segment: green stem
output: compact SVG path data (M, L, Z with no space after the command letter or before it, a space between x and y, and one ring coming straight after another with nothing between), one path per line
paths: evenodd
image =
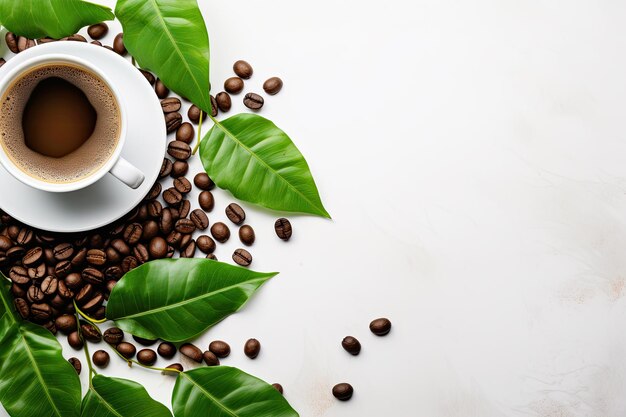
M108 320L106 319L107 318L98 320L90 317L85 313L80 310L76 305L75 303L75 308L78 314L84 318L84 319L93 324L100 324L105 322Z
M195 155L197 152L199 148L201 141L201 134L203 122L203 115L204 113L201 109L200 115L198 129L198 134L197 143L192 152L192 155Z
M91 360L87 341L83 338L80 323L80 317L78 313L76 313L77 325L77 330L79 337L83 343L83 349L85 354L86 360L89 370L89 386L93 388L92 381L93 375L97 375L97 371L93 367ZM75 307L78 312L78 308L75 302L74 303Z

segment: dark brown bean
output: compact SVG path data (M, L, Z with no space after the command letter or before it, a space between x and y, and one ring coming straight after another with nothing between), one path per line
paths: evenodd
M214 255L216 254L211 253L209 254L207 254L206 259L208 259L216 261L219 259Z
M106 253L103 251L99 249L90 249L92 250L88 250L86 259L89 264L96 266L100 266L104 265L107 261Z
M139 70L149 83L150 85L154 85L156 81L156 79L154 75L151 72L140 69Z
M143 231L142 225L138 223L133 223L128 225L125 230L123 235L124 239L129 245L133 245L137 243L141 239Z
M107 366L109 364L110 360L110 356L106 351L102 350L97 350L93 355L92 359L94 364L99 367L103 368Z
M351 336L346 336L342 341L342 347L349 353L353 355L357 355L360 353L361 349L361 345L359 341L355 338Z
M175 230L183 234L190 234L194 232L196 228L196 227L193 221L188 219L183 218L178 220L175 225Z
M56 293L58 288L58 279L54 277L50 276L47 276L41 283L41 290L45 295L50 296Z
M34 40L21 36L19 37L18 38L18 48L20 52L22 52L32 47L36 46L36 44Z
M158 97L162 99L167 97L169 95L170 91L160 79L157 79L155 86L155 91Z
M214 188L215 184L214 183L206 173L198 173L194 178L194 182L195 186L201 190L208 191Z
M208 212L212 211L214 207L214 199L213 194L209 191L202 191L199 196L198 199L200 207L204 210Z
M137 260L138 262L142 264L149 261L150 257L148 249L142 244L137 244L133 249L133 255Z
M157 198L160 194L162 190L162 186L160 182L156 182L152 187L144 199L145 200L153 200Z
M164 159L159 174L159 178L164 178L168 176L169 176L172 171L172 163L169 159L165 158Z
M159 220L158 230L165 235L167 235L173 230L174 222L175 221L172 214L172 210L169 208L165 208L167 209L163 209L160 221ZM155 235L150 238L156 237L156 232ZM143 230L146 230L145 225Z
M89 43L95 45L102 47L103 45L100 41L96 40L94 40Z
M82 307L83 310L89 313L90 313L98 309L103 304L104 300L104 295L101 293L96 293L96 295L85 303Z
M181 345L179 349L180 353L194 361L198 363L202 362L203 358L203 353L199 348L194 345L189 343L184 343L186 344Z
M79 42L87 42L87 39L83 36L79 34L74 34L60 40Z
M198 124L200 120L201 110L195 105L193 105L189 108L188 112L188 116L189 120L193 123ZM202 111L202 119L206 121L206 112Z
M18 46L18 38L15 34L11 32L7 32L5 36L5 40L8 47L10 51L16 54L20 52Z
M187 217L190 211L191 207L191 203L187 200L182 200L178 208L178 218L183 218Z
M209 225L209 221L208 217L204 211L200 209L196 209L191 212L190 217L190 218L193 222L195 226L198 230L205 230L207 229Z
M32 285L28 288L27 293L27 299L32 303L42 302L46 298L46 294L38 287L34 285Z
M187 160L191 155L191 150L190 146L186 143L181 141L172 141L168 146L168 154L175 158L179 160Z
M102 339L102 337L98 331L93 325L88 323L83 323L80 327L83 338L88 341L92 343L99 343Z
M226 207L225 212L227 217L234 223L238 225L244 222L246 217L245 212L239 205L235 203L231 203Z
M286 241L290 239L292 235L292 228L291 224L289 220L285 218L278 218L275 223L275 232L279 238Z
M281 384L277 383L273 383L272 386L282 395L284 392L284 390Z
M122 255L126 256L130 254L131 250L124 240L120 239L114 239L110 244L112 248L113 248Z
M66 260L72 257L74 253L73 245L69 243L61 243L54 247L53 252L54 257L57 261L61 261Z
M221 92L217 94L216 98L216 102L218 107L220 111L225 112L231 111L230 110L232 106L232 101L230 95L226 92Z
M217 117L218 113L218 105L216 100L214 96L212 95L210 95L211 109L211 116L213 117Z
M136 351L136 347L132 344L127 342L122 342L118 344L115 348L121 355L127 359L131 358L135 355Z
M25 285L30 283L31 281L26 268L19 266L13 266L9 272L9 279L16 284L21 285Z
M43 256L43 249L40 247L36 247L27 251L22 259L22 263L26 266L30 266L34 265L38 263L42 260Z
M385 318L380 318L372 321L369 327L372 333L378 336L385 336L390 332L392 325L389 319Z
M175 161L173 164L171 175L173 178L177 178L186 174L187 174L188 170L189 167L187 162L183 161Z
M176 354L177 350L175 346L171 343L167 342L164 342L159 345L157 350L158 354L164 358L169 359L170 359Z
M71 265L76 267L81 265L85 262L87 253L87 248L82 248L81 250L77 252L75 256L72 259L70 263Z
M124 333L120 328L116 327L111 327L104 332L103 337L106 343L110 344L115 346L122 342L124 338Z
M263 97L255 93L247 93L244 98L243 102L246 107L252 110L259 110L263 107L264 103L264 101Z
M353 395L354 390L350 384L346 383L341 383L334 386L332 390L332 393L334 397L341 401L346 401L350 400Z
M153 218L158 218L161 216L163 208L161 203L159 201L153 200L155 201L150 201L147 206L149 216Z
M245 355L251 359L255 359L259 354L261 349L261 345L259 341L258 340L253 338L254 339L250 339L245 343L244 347L244 351Z
M209 345L209 351L210 351L215 354L218 358L224 358L228 356L229 356L231 349L230 351L230 346L226 342L219 340L218 340L211 342Z
M160 102L163 113L167 113L178 112L181 108L182 103L181 103L180 99L179 99L175 97L171 97L161 100Z
M195 133L193 126L188 122L183 122L176 132L176 140L184 142L188 144L194 141Z
M252 245L254 243L255 239L255 234L254 230L251 226L247 225L243 225L239 230L239 237L242 243L248 246Z
M157 356L155 351L151 349L141 349L137 354L137 359L141 364L150 366L154 364L157 360Z
M9 250L13 245L13 244L12 240L8 237L3 235L0 235L0 251L4 251L5 252Z
M161 259L166 257L168 244L162 237L154 237L150 242L149 246L149 250L150 256L154 259Z
M32 240L34 235L33 231L27 228L21 228L16 239L16 243L21 246L24 246L29 244Z
M181 252L180 257L183 258L192 258L195 256L196 248L196 244L195 242L192 238L184 247L184 248ZM189 236L191 235L186 235Z
M163 192L163 198L166 203L173 206L179 204L182 200L182 196L180 192L175 188L174 189L173 187L168 189Z
M214 239L221 243L226 242L230 236L230 232L229 228L225 224L221 222L216 222L218 223L214 223L210 230L212 235Z
M68 343L73 349L78 350L82 349L84 344L84 343L82 339L77 331L74 331L67 336Z
M175 363L167 366L164 371L162 371L163 376L164 375L170 375L177 376L178 374L183 372L184 370L183 366L179 363Z
M21 298L17 298L14 300L14 304L17 311L23 319L27 319L30 315L30 309L29 305L25 299Z
M181 178L176 178L173 182L173 184L176 190L182 194L186 194L190 192L192 188L192 186L190 182L187 178L183 177L179 177Z
M44 262L43 262L38 265L37 266L28 268L28 273L29 277L33 280L38 280L45 277L47 273L47 268Z
M109 29L107 24L105 23L97 23L99 24L95 24L88 27L88 33L91 38L97 40L101 39L107 35Z
M133 335L133 339L139 343L144 346L150 346L156 343L157 339L149 339Z
M91 283L87 283L87 284L80 288L80 290L76 293L75 298L74 300L80 305L84 304L85 303L91 298L94 293L94 287Z
M167 133L171 133L175 131L179 128L182 123L182 116L180 113L176 112L173 112L165 114L165 118L166 126Z
M214 240L210 237L206 235L202 235L197 238L196 243L197 246L199 250L206 254L212 253L214 252L216 248L216 244Z
M78 273L71 273L65 277L65 284L71 289L76 289L80 288L83 282L82 279L81 275Z
M239 60L235 62L233 66L233 70L240 78L244 79L248 79L252 76L253 72L253 69L251 65L247 62L243 60Z
M249 266L252 262L252 256L247 250L239 248L241 249L236 249L232 256L232 258L236 264L243 266Z
M227 79L224 83L224 88L228 93L233 94L238 94L243 90L244 86L244 82L241 78L237 77L232 77Z
M82 369L82 365L79 359L74 357L71 358L67 360L72 366L75 370L78 375L80 375Z
M123 33L119 33L114 39L113 46L113 50L120 55L125 56L127 53L123 40Z
M203 354L203 359L207 366L219 366L220 364L219 358L212 352L207 350Z
M281 91L281 90L283 86L283 81L278 77L272 77L267 80L263 83L263 88L266 93L270 95L274 95Z

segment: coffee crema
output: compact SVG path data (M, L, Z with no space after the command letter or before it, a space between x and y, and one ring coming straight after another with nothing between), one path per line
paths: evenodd
M113 155L120 139L121 117L118 102L105 82L94 73L75 65L63 63L49 63L33 68L17 77L7 89L0 102L0 141L5 152L19 169L33 178L52 183L69 183L82 180L100 169ZM45 139L45 133L49 132L49 143Z

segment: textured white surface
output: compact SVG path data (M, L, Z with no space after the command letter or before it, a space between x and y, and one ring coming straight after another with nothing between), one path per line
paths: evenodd
M307 157L333 221L293 216L294 239L286 245L276 239L271 228L276 215L244 205L259 238L253 247L254 269L282 271L241 313L226 320L196 342L204 349L213 338L229 341L235 352L224 362L285 386L286 396L304 417L371 417L390 416L481 417L514 416L559 417L620 417L626 414L625 386L626 264L626 145L623 120L626 107L625 4L609 0L569 1L459 0L402 1L342 0L313 2L232 0L201 1L212 40L212 83L218 89L236 58L248 59L257 71L246 91L260 91L264 78L278 74L286 81L283 93L267 99L263 113L289 133ZM116 359L103 373L140 380L154 397L167 404L174 380L142 369L128 370ZM393 319L394 331L384 339L369 334L368 321L383 314ZM340 404L330 396L330 387L340 381L350 381L357 391L352 401ZM343 335L356 335L364 345L362 355L352 358L339 347ZM256 337L264 344L261 356L253 362L240 352L247 337ZM212 221L224 220L223 209L232 199L219 190ZM219 259L227 259L238 243L233 239L217 251ZM239 95L233 113L244 109Z

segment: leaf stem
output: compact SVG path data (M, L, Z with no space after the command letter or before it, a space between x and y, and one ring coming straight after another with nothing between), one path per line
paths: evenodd
M93 324L100 324L105 322L108 320L106 319L107 318L98 320L90 317L85 313L83 312L75 305L75 310L76 308L77 313L79 313L84 319Z
M192 152L192 155L195 155L197 152L199 148L201 141L201 134L203 122L203 115L204 113L201 109L200 114L198 129L198 134L197 143Z
M77 330L78 334L83 343L83 349L85 354L86 360L89 370L89 387L93 388L92 382L93 374L97 375L97 371L93 367L91 360L87 341L83 338L80 323L80 316L76 312L77 324ZM78 308L74 301L74 305L78 313L78 309ZM94 326L98 331L99 331L98 327Z

